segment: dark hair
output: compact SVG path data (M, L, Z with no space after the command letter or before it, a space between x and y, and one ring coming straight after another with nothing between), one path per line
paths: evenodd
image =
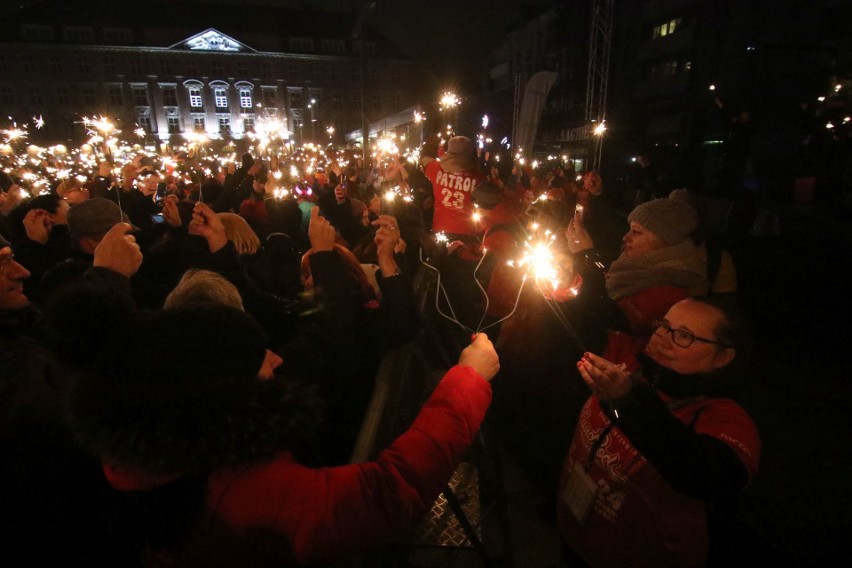
M724 345L736 351L736 356L732 362L715 372L714 376L721 378L732 377L737 383L741 383L743 378L742 373L750 364L752 353L752 342L749 326L738 310L721 298L710 296L696 296L688 299L715 308L722 316L719 324L715 327L716 340ZM734 385L729 381L720 381L716 378L713 382L717 382L725 388L734 388L742 386L741 384Z

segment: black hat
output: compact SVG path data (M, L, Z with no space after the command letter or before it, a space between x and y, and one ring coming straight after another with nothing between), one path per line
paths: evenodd
M472 194L474 202L480 207L487 209L492 209L498 205L503 199L503 190L498 186L492 182L488 181L484 181L475 187Z

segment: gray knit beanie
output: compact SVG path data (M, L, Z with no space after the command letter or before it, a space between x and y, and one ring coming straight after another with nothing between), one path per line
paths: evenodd
M698 225L698 217L696 211L688 204L681 200L664 198L650 201L639 205L628 215L628 222L636 222L659 237L666 245L671 246L679 244L688 238L690 234Z

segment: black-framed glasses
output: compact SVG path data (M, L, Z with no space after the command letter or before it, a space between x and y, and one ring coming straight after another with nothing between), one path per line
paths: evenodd
M696 341L717 345L725 347L730 347L729 345L721 342L705 338L699 337L687 331L673 328L666 322L658 320L653 323L653 330L654 334L661 335L656 332L661 329L670 335L674 344L680 347L687 348L691 346Z

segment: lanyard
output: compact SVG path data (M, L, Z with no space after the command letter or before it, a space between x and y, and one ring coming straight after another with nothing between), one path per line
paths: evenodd
M597 437L593 443L586 463L585 468L587 474L590 470L596 453L603 443L606 437L614 426L615 425L611 422L602 430L601 434Z

